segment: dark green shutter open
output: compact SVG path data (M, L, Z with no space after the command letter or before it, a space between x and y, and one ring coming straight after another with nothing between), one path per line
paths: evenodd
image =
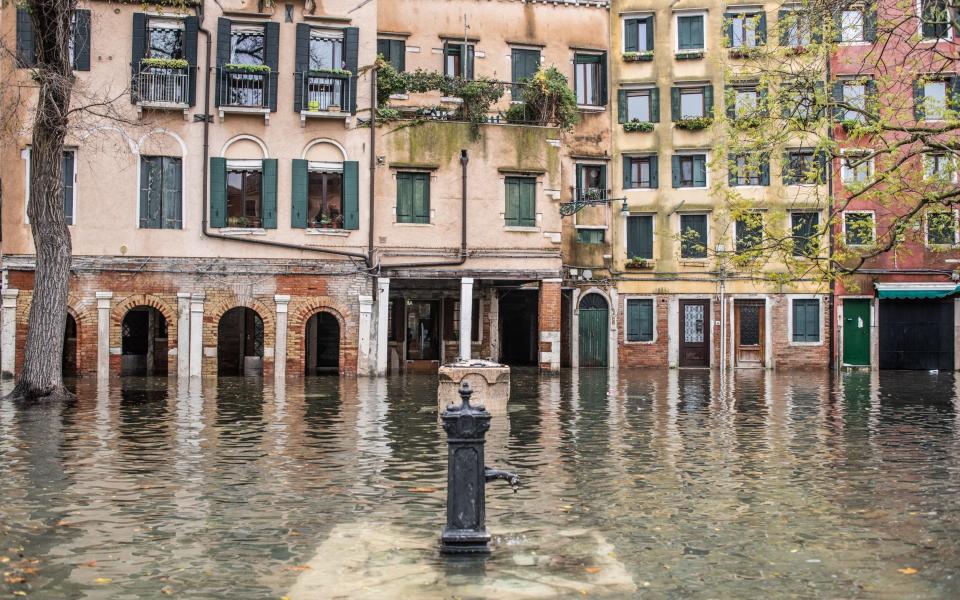
M704 116L708 118L713 118L714 104L713 85L706 85L704 88Z
M706 187L706 160L704 155L697 155L693 157L693 162L694 170L693 168L694 187Z
M844 83L841 81L837 81L832 84L831 90L831 94L834 105L834 118L838 120L842 120L846 112L844 105Z
M618 92L618 123L623 123L627 122L627 91L621 88Z
M790 29L788 21L792 11L786 10L780 10L778 13L778 20L777 25L779 32L779 42L781 46L787 46L789 43L789 33Z
M924 105L925 91L923 82L919 80L915 80L913 83L914 111L914 118L919 121L924 119Z
M872 42L876 40L877 28L877 8L875 4L867 4L864 8L864 40Z
M608 102L608 85L607 62L607 55L604 51L600 56L600 105L605 106Z
M680 106L681 102L680 101L681 91L679 87L671 87L671 120L676 121L680 120L681 110Z
M738 16L733 13L724 13L723 16L724 39L725 47L733 47L733 20Z
M639 33L638 29L641 19L626 19L624 22L624 50L627 52L635 52L639 51Z
M308 184L309 180L308 169L309 161L301 159L293 159L292 164L291 195L291 228L306 228L308 220Z
M356 113L357 103L358 68L359 60L359 28L355 27L348 27L344 29L344 47L343 54L344 68L352 73L350 79L349 102L349 111L352 115Z
M215 95L214 102L215 106L220 106L222 95L221 86L221 82L223 75L219 69L230 62L231 38L231 19L220 17L217 22L216 60L216 64L218 68L214 75L215 81Z
M770 186L770 177L769 154L763 153L760 157L760 186Z
M279 46L280 30L278 22L268 22L265 24L264 49L264 63L270 68L269 79L269 107L271 112L277 112L277 99L279 72Z
M736 88L729 86L724 86L724 97L726 108L726 115L728 119L732 120L736 119Z
M739 172L737 160L738 156L737 154L730 153L728 156L728 185L732 187L738 185L738 180Z
M622 187L625 189L629 189L633 187L631 168L632 158L626 155L622 157Z
M654 51L654 16L650 16L645 19L646 33L646 51Z
M74 46L73 50L74 54L74 61L73 68L78 71L90 71L91 31L90 25L91 15L91 11L86 9L76 9L73 18L73 29L72 33Z
M209 226L213 228L222 228L226 226L226 159L221 157L211 157L210 162L209 185L210 186L209 195L210 212L209 217Z
M63 151L63 171L62 175L63 179L63 184L64 212L67 224L71 225L75 223L74 206L74 193L75 153L72 151Z
M146 13L133 13L132 18L132 25L131 38L132 42L131 55L131 102L136 103L139 101L138 96L138 86L140 67L140 62L144 58L146 51Z
M656 123L660 121L660 99L659 88L655 87L649 90L650 106L650 122Z
M656 189L659 187L658 166L658 156L654 154L649 157L650 181L650 189Z
M347 230L355 230L359 229L359 165L358 161L344 161L343 166L343 228Z
M16 10L16 48L17 64L18 68L29 68L34 66L36 61L35 52L35 44L32 19L28 9L22 6L18 6Z
M266 229L277 229L277 159L263 159L262 164L262 190L261 195L262 205L262 227Z
M757 36L757 44L762 45L766 44L767 40L767 22L766 13L762 10L759 14L759 18L756 32Z
M297 23L296 27L295 38L294 89L294 111L298 113L303 110L303 94L305 75L309 70L310 25L307 23Z
M671 157L672 185L673 188L679 188L681 183L680 162L680 155L675 155Z
M184 58L188 64L188 101L190 106L195 106L196 102L196 89L198 69L198 37L199 25L198 18L194 16L189 16L184 19L184 31L183 50Z

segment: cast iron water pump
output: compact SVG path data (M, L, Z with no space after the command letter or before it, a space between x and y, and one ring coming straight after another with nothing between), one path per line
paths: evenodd
M491 538L485 527L485 482L496 479L507 480L516 492L520 479L516 474L484 467L485 435L490 426L491 415L482 405L472 406L468 403L473 391L467 382L463 382L459 390L462 402L459 406L450 404L441 416L448 441L447 521L441 536L441 552L449 554L489 553L488 543Z

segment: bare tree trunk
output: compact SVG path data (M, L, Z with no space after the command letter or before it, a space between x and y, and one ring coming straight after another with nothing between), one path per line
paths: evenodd
M71 23L77 0L27 0L33 23L36 64L35 75L39 88L32 138L29 206L27 210L36 251L36 268L23 365L19 378L11 396L30 400L67 398L72 394L63 386L61 370L71 254L71 240L65 219L63 173L63 146L68 124L68 114L74 81L69 49Z

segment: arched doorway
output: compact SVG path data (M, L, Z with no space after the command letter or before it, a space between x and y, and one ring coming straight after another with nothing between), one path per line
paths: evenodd
M583 297L580 303L579 314L579 367L600 367L604 368L608 366L608 303L602 295L595 293L590 293Z
M264 325L261 317L255 310L245 307L236 307L227 311L221 318L218 325L217 351L218 365L218 375L248 375L257 376L262 375L263 369L264 341Z
M121 362L121 375L140 376L167 375L168 363L167 321L163 314L155 308L148 306L137 306L128 311L124 317L121 326L122 357Z
M74 317L68 313L66 317L61 368L63 377L73 377L77 375L77 346L78 330L77 323Z
M304 343L305 375L332 374L339 374L340 352L340 326L336 316L326 312L319 312L310 317L305 328Z

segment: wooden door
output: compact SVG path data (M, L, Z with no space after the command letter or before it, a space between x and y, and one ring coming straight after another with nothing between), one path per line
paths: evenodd
M862 366L870 364L870 328L871 324L870 313L870 301L863 299L850 299L843 302L844 315L843 322L843 364Z
M680 317L679 322L679 367L710 367L710 329L709 324L710 300L681 300L679 304Z
M763 367L765 352L764 344L765 336L765 307L763 301L745 300L736 300L735 305L735 358L737 366L748 367Z
M584 297L580 303L579 316L579 367L607 367L608 343L608 306L605 298L598 294L594 293Z

